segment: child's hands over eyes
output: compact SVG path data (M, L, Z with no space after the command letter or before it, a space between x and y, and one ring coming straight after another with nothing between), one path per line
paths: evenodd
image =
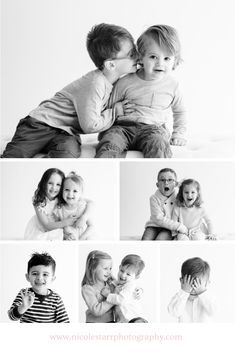
M186 145L187 142L186 139L178 137L179 138L171 138L170 140L170 144L173 145L178 146L182 146Z
M22 303L18 308L19 313L22 314L28 310L33 304L35 297L35 296L34 292L29 291L28 287L25 291L21 291Z
M105 297L106 299L110 293L111 292L109 287L107 286L105 286L101 291L101 295Z
M181 289L186 292L188 293L192 293L191 292L193 288L192 286L193 284L194 278L193 278L189 275L185 275L184 277L180 279L181 285Z
M206 284L202 283L200 279L201 278L196 277L193 279L193 283L192 286L196 294L198 295L206 291Z

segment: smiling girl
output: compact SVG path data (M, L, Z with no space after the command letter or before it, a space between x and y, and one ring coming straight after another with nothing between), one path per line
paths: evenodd
M184 234L176 231L174 235L177 237L177 240L214 240L217 238L213 233L213 229L211 221L208 216L205 210L202 206L201 189L199 182L193 179L186 179L180 184L179 191L176 197L176 204L173 211L172 219L176 221L182 222L188 229L188 233Z

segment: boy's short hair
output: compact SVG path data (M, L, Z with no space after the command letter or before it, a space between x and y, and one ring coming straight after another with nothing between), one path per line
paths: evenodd
M175 69L182 60L181 55L181 45L179 39L178 34L175 28L172 27L167 25L154 25L150 27L146 30L146 31L142 33L142 35L138 38L137 43L138 52L143 56L145 54L146 48L146 39L151 38L158 44L160 48L162 48L168 52L175 57L175 61L174 68Z
M35 266L41 265L48 266L52 266L53 273L55 273L56 263L54 259L47 253L40 253L36 252L32 254L27 266L27 273L29 273L30 269Z
M210 272L210 268L209 264L205 261L198 257L194 257L185 261L182 265L181 270L181 274L182 278L186 275L191 275L189 276L195 277L207 275L209 278Z
M142 271L144 269L145 265L144 261L142 260L140 256L132 254L130 254L126 256L122 259L120 266L125 267L133 267L136 275L138 277Z
M116 57L116 55L121 49L120 44L122 40L129 40L134 45L134 40L132 36L125 28L116 25L110 24L102 23L92 27L90 31L87 36L87 41L86 43L88 52L92 60L98 69L103 69L103 65L106 60Z
M172 173L175 177L176 181L177 179L177 175L175 171L173 169L169 168L164 168L162 169L158 172L157 179L159 182L159 178L162 173L166 173L168 172Z

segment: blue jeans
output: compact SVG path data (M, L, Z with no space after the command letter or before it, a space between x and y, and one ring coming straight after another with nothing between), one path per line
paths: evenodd
M1 157L2 158L32 158L38 153L45 153L47 158L78 158L81 153L81 141L80 136L73 136L68 134L67 132L57 128L52 127L29 116L27 118L21 119L17 127L11 142L8 143Z
M142 152L145 158L168 158L172 157L172 152L170 148L169 139L170 135L164 124L159 127L142 123L126 121L117 121L111 128L99 134L99 143L96 150L96 158L123 158L128 150L137 150Z

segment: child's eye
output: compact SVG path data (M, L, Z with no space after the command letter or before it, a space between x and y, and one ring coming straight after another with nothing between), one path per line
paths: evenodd
M155 55L151 55L150 58L151 59L156 59L156 56Z
M164 60L166 61L170 61L172 59L169 57L165 57Z

